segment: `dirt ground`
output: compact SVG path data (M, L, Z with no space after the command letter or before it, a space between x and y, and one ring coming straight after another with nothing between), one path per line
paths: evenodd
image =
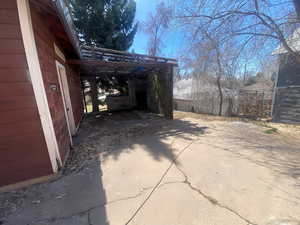
M163 225L169 224L176 225L222 225L226 224L265 225L300 225L300 127L298 126L249 121L236 118L215 117L190 113L176 112L174 121L167 120L153 114L138 112L108 113L104 112L97 116L90 116L85 119L75 140L75 146L64 169L58 179L51 182L36 185L20 190L0 194L0 224L5 225L123 225L131 224L138 225L148 224Z

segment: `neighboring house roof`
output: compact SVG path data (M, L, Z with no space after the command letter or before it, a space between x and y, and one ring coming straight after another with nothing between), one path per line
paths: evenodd
M179 80L175 82L173 88L174 93L174 98L181 99L189 99L191 98L192 90L192 78L188 78L190 79L185 79Z
M206 77L204 81L200 80L193 80L193 78L179 80L179 81L175 82L173 87L174 93L174 98L179 99L192 99L192 96L197 95L208 96L206 95L213 96L218 96L219 93L218 88L215 81L212 77ZM222 89L224 97L232 97L237 96L238 90L237 88L233 89L232 89L224 87Z
M287 38L287 42L289 46L292 50L296 52L300 52L300 27L294 31L292 35L291 35ZM283 46L281 43L272 53L272 55L284 54L288 52L287 51Z
M261 92L272 91L274 86L273 82L271 81L262 81L264 82L259 82L252 85L242 87L241 90L242 91L256 91Z

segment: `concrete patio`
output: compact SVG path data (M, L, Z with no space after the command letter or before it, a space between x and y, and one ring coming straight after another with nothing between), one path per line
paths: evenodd
M279 134L265 134L266 127L240 121L212 120L178 116L174 121L166 120L151 114L135 112L129 113L103 114L85 119L75 143L76 144L65 169L57 180L18 191L0 194L0 224L13 225L165 225L300 225L300 156L299 139L283 137Z

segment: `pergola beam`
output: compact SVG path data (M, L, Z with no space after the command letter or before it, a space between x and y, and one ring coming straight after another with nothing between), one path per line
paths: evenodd
M136 60L143 61L147 61L160 62L177 64L177 60L170 58L153 56L141 54L127 52L125 51L120 51L96 47L85 46L81 46L81 51L83 52L92 58L97 58L97 55L101 57L106 57L104 56L110 57L114 57L118 58Z
M96 77L113 76L129 76L127 77L134 76L142 76L146 74L151 71L147 71L146 73L133 73L129 72L113 73L112 72L108 73L96 73L90 74L92 73L86 73L81 75L81 78L89 78Z
M101 66L109 68L126 67L130 67L128 68L135 67L148 67L146 68L152 67L156 67L173 66L177 66L177 64L169 63L160 63L156 62L150 63L145 63L127 62L112 62L108 61L92 60L80 60L75 59L71 60L68 60L67 63L71 65L91 66Z

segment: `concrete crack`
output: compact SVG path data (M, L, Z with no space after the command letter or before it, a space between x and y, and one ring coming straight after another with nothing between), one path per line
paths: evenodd
M230 212L238 217L247 223L247 225L259 225L255 223L244 217L238 212L228 206L224 205L214 198L206 194L200 189L193 186L189 179L189 178L185 172L177 165L175 165L178 170L179 171L180 171L185 178L185 180L181 183L183 183L189 186L189 188L203 197L211 203L212 205L217 206L226 210Z
M58 220L62 220L70 218L74 216L83 215L87 215L88 219L88 224L93 225L90 216L91 211L98 208L105 207L106 205L113 204L119 202L137 198L143 195L147 190L151 190L151 191L146 198L136 210L130 218L125 224L126 225L130 224L135 217L141 210L151 197L155 191L166 185L175 184L180 184L180 183L188 185L189 188L200 195L207 200L213 205L224 209L228 211L247 223L247 225L259 225L255 223L244 217L239 213L233 209L228 206L224 205L214 198L206 194L200 189L193 186L189 179L187 175L179 166L176 162L179 157L193 144L199 140L198 139L191 142L186 146L176 155L175 159L171 162L169 166L164 172L157 183L154 187L143 188L140 192L135 195L118 199L108 202L94 206L86 210L81 211L64 217L53 218L41 220L39 222L47 221L49 222L53 222ZM184 179L183 181L174 181L162 183L162 182L170 170L174 165L181 174L183 175ZM171 144L172 146L175 141L175 139Z
M138 194L131 196L122 198L115 200L110 201L105 204L107 205L112 204L117 202L124 201L137 198L142 195L143 195L145 191L152 189L154 187L150 187L146 188L143 188Z
M138 194L131 196L118 199L114 200L104 203L96 205L84 210L70 214L70 215L60 217L48 218L47 218L35 221L39 223L42 222L54 222L60 220L65 220L73 217L83 215L81 216L87 215L88 219L88 224L91 225L92 225L92 223L90 219L90 212L95 209L107 206L107 205L116 203L122 201L124 201L137 198L142 195L143 195L145 191L152 189L154 187L146 187L148 188L143 188Z
M131 222L144 206L148 201L157 189L161 186L162 182L170 170L174 165L175 164L176 166L176 162L179 157L193 144L197 141L198 141L198 139L194 141L193 141L186 146L176 155L175 159L173 159L169 166L162 175L157 183L152 189L152 190L146 198L137 209L134 213L125 224L126 225L130 224ZM175 137L171 144L171 146L173 145L176 139Z

